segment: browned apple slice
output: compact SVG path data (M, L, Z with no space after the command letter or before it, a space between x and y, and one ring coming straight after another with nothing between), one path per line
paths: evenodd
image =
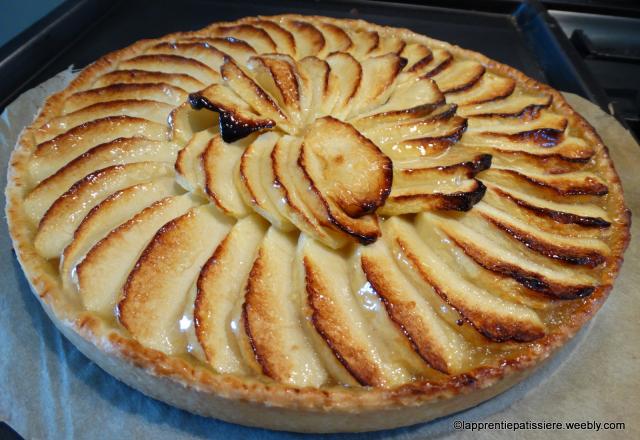
M208 143L201 156L202 164L204 170L205 186L206 192L210 199L224 212L235 217L242 217L248 215L250 211L247 205L244 203L240 192L234 183L234 174L244 150L243 146L239 145L229 144L223 141L221 137L216 135Z
M485 72L485 67L477 61L468 60L464 61L456 61L448 68L435 75L429 75L437 84L441 91L446 94L464 91L469 89L481 79Z
M286 54L292 56L296 56L296 45L294 37L291 33L276 23L269 20L259 19L251 22L252 25L260 28L266 31L276 44L277 48L276 52L280 54Z
M360 84L356 92L350 100L349 106L345 108L346 119L350 119L364 113L367 113L385 103L389 98L394 89L395 82L400 72L406 64L406 60L395 54L389 53L389 54L368 58L360 63L362 70L362 76Z
M250 44L243 40L231 37L212 38L202 37L190 37L179 41L188 43L191 42L195 42L208 45L217 49L236 60L236 61L244 64L249 57L255 55L256 51Z
M190 42L186 43L178 42L171 43L167 42L163 42L155 45L146 50L145 54L175 55L190 59L194 59L218 72L221 66L224 62L226 58L226 54L214 47L204 42Z
M415 64L409 69L410 76L425 76L430 78L450 68L453 63L453 57L451 53L443 49L435 48L432 52L432 56L429 58L428 56Z
M91 209L111 194L117 191L139 183L147 182L162 177L168 176L173 173L172 168L169 164L160 162L137 162L124 165L116 165L97 171L86 176L75 184L52 204L39 222L34 244L40 255L46 258L55 258L60 254L73 237L73 233L83 219Z
M111 318L116 304L121 294L123 286L138 257L149 241L163 225L172 219L182 215L189 209L200 204L191 196L186 194L181 196L168 197L160 200L137 214L129 220L110 232L109 234L94 245L76 267L77 287L85 308Z
M350 38L353 44L348 51L359 59L363 59L372 52L377 49L380 41L380 37L378 33L374 31L368 31L360 29L355 30L348 30Z
M551 95L528 95L521 92L517 92L504 99L499 99L477 103L462 103L454 98L455 95L451 95L450 102L457 102L463 104L459 106L459 113L463 116L492 116L515 117L522 117L531 118L536 116L539 111L550 106L552 101Z
M334 101L337 97L337 94L331 94L329 86L330 68L327 62L316 57L306 57L297 63L299 71L305 85L310 102L306 122L312 121L318 117L324 116L328 114L333 106L334 102L329 97L331 96Z
M187 98L187 93L182 89L166 84L142 83L140 84L115 84L108 86L94 89L73 94L66 99L64 104L63 113L70 113L100 102L106 102L120 100L151 100L176 106L183 102Z
M385 35L384 38L380 38L377 48L370 53L369 56L379 56L383 55L390 54L400 55L407 43L406 43L404 39L396 37L392 35Z
M592 293L596 286L595 281L588 273L554 263L549 259L542 257L536 259L534 252L525 245L504 236L496 227L492 227L490 223L482 220L479 215L473 213L455 220L431 214L430 220L440 228L468 255L484 268L512 277L527 288L557 297L567 299L586 296Z
M245 149L240 159L238 172L235 173L236 184L246 204L250 206L259 214L280 229L288 231L293 229L293 225L285 215L284 211L278 202L279 195L274 186L275 178L271 163L271 153L279 138L279 134L272 132L261 135Z
M123 61L118 65L118 69L123 70L139 70L172 74L186 74L204 84L207 85L220 82L220 75L214 70L201 62L191 58L187 58L176 55L141 55L134 58Z
M532 119L526 118L514 118L498 116L484 117L472 116L468 118L468 133L475 133L481 132L490 133L498 133L510 135L515 135L520 138L536 140L542 146L552 146L556 144L555 138L561 136L568 124L567 118L548 111L541 111L537 117Z
M167 140L167 130L166 125L153 122L144 119L125 116L114 116L91 121L70 130L48 141L38 144L29 163L29 172L31 180L35 184L50 176L65 165L97 145L107 143L121 137L143 137L151 140L162 141Z
M391 189L392 167L391 160L381 152L376 145L362 135L350 125L328 116L317 120L311 127L304 139L299 161L307 176L326 206L330 217L337 227L365 242L373 241L379 234L377 221L364 215L375 212L378 207L383 205Z
M101 76L93 83L93 87L105 87L118 84L165 84L173 86L189 92L193 92L204 88L205 84L186 74L178 73L173 73L154 72L134 69L132 70L118 70L107 73Z
M210 141L215 135L213 131L207 130L196 133L186 145L179 151L175 162L176 180L182 187L188 191L204 196L206 195L205 190L206 181L201 156L207 147Z
M147 100L118 100L114 101L97 103L71 113L61 116L52 119L35 131L36 142L40 143L50 140L59 135L89 122L104 118L118 116L127 116L135 118L141 118L161 124L166 124L167 118L174 106L165 103Z
M338 252L332 251L316 242L303 236L301 243L306 294L306 310L311 324L342 365L359 384L366 386L389 386L408 380L408 371L392 359L385 358L384 353L376 344L369 331L351 291L346 261Z
M325 46L325 40L323 34L312 24L308 22L300 20L284 20L280 23L291 32L295 39L296 53L297 58L301 59L307 56L314 56L320 53Z
M205 361L218 373L244 373L243 362L234 337L229 333L235 329L229 329L229 318L235 305L244 295L244 286L261 242L268 226L258 215L252 215L238 221L202 268L195 286L197 293L193 309L194 331Z
M548 257L574 264L592 267L602 264L610 253L610 249L603 241L591 238L575 237L569 237L541 230L530 224L510 215L506 212L485 203L481 203L476 206L475 210L487 220L511 236L525 244L531 249Z
M399 217L393 217L384 222L385 235L392 244L394 251L401 252L425 285L432 286L439 295L454 308L480 332L488 338L499 342L508 340L525 341L535 340L545 335L544 325L536 313L528 307L499 298L463 278L454 268L445 263L438 253L420 240L416 240L416 230L405 220ZM417 217L421 223L418 227L421 236L428 235L433 226L428 220L432 214L422 213Z
M271 53L276 52L277 48L276 44L267 32L261 28L256 26L241 24L243 25L221 26L211 27L211 34L217 36L232 37L246 42L259 53Z
M119 138L113 141L92 148L60 169L56 173L42 181L29 193L25 200L25 211L32 221L37 222L56 199L69 189L73 184L94 171L114 165L148 161L166 162L170 163L174 161L179 147L173 143L156 141L135 137L137 138Z
M424 66L429 64L433 59L433 52L425 45L418 43L408 43L403 48L400 54L403 58L407 59L408 62L405 70L409 72L418 71Z
M74 268L77 264L94 245L111 231L128 220L148 206L166 197L177 195L179 191L173 178L169 177L155 180L151 182L139 184L114 193L95 207L87 214L73 234L73 239L65 249L61 258L60 267L64 288L69 292L74 292L77 288L77 279Z
M131 334L134 338L146 346L169 354L186 353L186 345L183 334L180 330L179 323L188 289L196 279L201 268L231 227L228 219L213 210L211 205L191 209L185 214L169 222L158 231L141 255L128 277L123 289L123 294L117 306L117 315L120 322Z
M444 373L456 373L464 368L469 348L463 338L443 321L415 287L407 280L397 266L392 255L383 241L379 241L374 244L363 248L361 252L361 264L372 289L380 298L389 316L403 334L409 339L414 350L430 365L435 369Z
M522 182L544 190L550 190L557 194L562 196L579 195L587 195L602 196L608 194L608 188L602 179L596 175L585 171L581 171L559 174L553 174L539 173L534 170L524 169L492 168L489 172L484 174L483 179L496 183L505 182Z
M528 210L536 215L550 218L557 222L561 223L576 224L584 227L607 228L611 225L611 220L606 211L594 204L561 203L539 198L513 189L500 186L487 182L486 186L498 196L504 198L521 207Z
M487 72L474 84L461 90L450 92L447 95L447 102L454 103L464 107L472 112L474 108L483 103L499 100L509 97L514 92L516 85L516 81L511 78L501 76Z
M203 131L220 125L220 121L219 114L206 108L200 108L196 109L189 100L187 100L172 110L167 121L171 131L170 137L172 141L182 145L186 144L198 132ZM188 96L192 98L197 95L192 94Z
M188 97L192 107L196 109L200 109L204 108L219 113L219 127L222 138L227 142L233 142L243 138L254 132L275 127L275 120L264 118L253 112L249 105L237 94L231 89L219 84L215 84L197 93L192 94Z
M350 36L342 28L333 24L329 23L318 22L316 26L322 33L324 37L325 43L323 50L321 51L320 56L326 57L328 55L335 52L342 52L349 51L353 45Z
M334 249L340 248L346 244L346 239L345 235L334 230L328 222L327 214L316 194L305 188L309 185L297 162L301 146L300 139L289 136L284 136L278 141L271 154L271 158L275 179L274 186L281 194L280 203L286 213L286 217L301 231Z
M352 56L346 53L339 52L327 56L326 61L330 67L330 72L328 84L327 103L324 107L329 115L339 118L346 116L349 102L359 89L362 78L362 68L359 62ZM332 104L329 109L329 104Z
M489 169L492 165L492 156L488 154L475 153L464 148L459 148L453 147L448 149L443 153L432 156L424 156L416 158L403 160L393 160L394 170L408 170L426 168L439 168L443 170L452 169L463 168L467 170L470 176L474 176L480 172Z
M248 277L242 314L244 326L252 349L263 374L276 381L298 386L319 386L326 382L327 375L314 349L308 341L300 324L299 308L296 306L295 293L291 284L293 261L295 254L296 243L293 238L271 227L261 245Z

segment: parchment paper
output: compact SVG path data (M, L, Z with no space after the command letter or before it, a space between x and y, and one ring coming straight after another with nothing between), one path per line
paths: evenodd
M25 438L78 439L110 438L194 439L198 438L291 439L300 435L247 428L193 415L147 397L112 378L80 353L54 327L31 292L11 248L6 222L0 224L0 417ZM547 364L527 380L503 394L471 410L426 424L408 428L365 434L321 436L304 436L308 438L388 439L459 438L489 439L500 438L640 438L640 300L637 287L640 283L638 238L640 233L637 220L632 228L632 241L626 254L622 272L608 301L589 326L583 330ZM572 105L594 125L608 146L624 185L627 203L636 215L640 210L640 148L626 130L611 117L589 102L574 95L566 95ZM9 155L22 128L31 122L44 98L67 84L74 75L69 69L21 96L5 110L0 119L0 180L4 185ZM495 422L560 421L625 422L625 431L529 431L515 433L509 430L472 432L453 430L454 420Z

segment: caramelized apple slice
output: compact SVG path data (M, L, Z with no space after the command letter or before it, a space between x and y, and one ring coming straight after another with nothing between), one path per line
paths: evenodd
M312 121L319 117L328 115L338 94L330 94L329 81L331 69L327 62L316 57L307 57L297 62L299 72L305 85L310 100L308 113L306 122Z
M37 183L50 176L65 165L97 145L104 144L122 137L143 137L151 140L162 141L167 140L167 132L166 125L153 122L144 119L125 116L114 116L88 122L50 140L37 145L29 164L29 173L33 184Z
M243 25L238 25L214 27L211 29L211 33L216 36L230 37L247 42L258 53L271 53L276 52L277 49L276 44L267 32L259 27L242 24Z
M166 124L167 118L173 107L173 106L160 102L141 100L118 100L107 102L97 103L71 113L51 119L45 124L35 131L36 142L40 143L50 140L59 135L89 122L104 118L118 116L127 116L135 118L141 118L161 124Z
M408 60L405 70L411 72L419 71L424 66L428 65L433 59L433 52L425 45L418 43L408 43L403 48L399 55Z
M561 298L568 299L589 295L595 288L594 279L586 273L582 273L574 268L569 268L556 264L544 264L548 261L536 261L532 251L523 245L519 247L514 246L518 242L509 243L509 239L500 234L499 230L482 221L477 215L473 214L453 220L434 215L429 219L440 228L468 255L484 268L512 277L519 282L530 289Z
M329 55L326 60L330 67L330 72L328 85L326 113L340 119L345 117L349 109L348 105L353 97L359 89L362 78L362 68L359 62L352 56L346 53L339 52ZM328 107L329 103L332 104L331 108Z
M452 66L453 62L453 57L451 53L443 49L436 48L432 52L432 56L429 58L428 56L415 64L410 68L409 72L411 76L425 76L430 78L446 70Z
M406 370L391 359L385 359L367 329L367 325L350 290L348 270L345 260L339 253L332 251L316 242L302 236L301 243L304 270L307 314L312 325L341 364L359 384L366 386L390 386L408 380Z
M292 276L292 266L296 244L292 237L280 232L274 228L270 228L261 246L248 278L242 315L246 332L257 362L261 366L262 373L276 381L298 386L321 386L327 379L327 374L311 345L307 340L300 325L299 311L294 298L295 292L290 283Z
M401 38L396 37L391 35L386 35L385 37L380 39L377 48L370 53L369 56L379 56L383 55L390 54L400 55L407 43Z
M160 177L170 176L173 172L170 164L158 162L138 162L124 165L111 166L88 175L75 184L52 204L40 221L34 242L35 247L44 258L53 258L58 256L72 239L73 233L83 219L91 209L111 194L117 191L139 183L147 182Z
M186 145L179 151L175 162L176 180L180 185L188 191L204 196L206 183L205 178L205 173L201 159L201 156L207 147L211 139L216 135L211 131L207 130L196 133Z
M206 192L210 199L224 212L235 217L242 217L248 215L250 211L247 206L243 201L240 193L234 182L234 174L244 150L242 145L229 144L223 141L221 137L216 135L208 143L201 156L202 164L204 170L205 186Z
M541 146L552 146L556 144L551 142L555 132L561 134L566 129L568 121L565 117L546 111L542 111L538 117L531 120L522 118L507 118L499 116L487 117L482 117L472 116L468 118L468 133L484 132L489 133L502 133L510 135L526 133L534 133L536 138L539 136L543 142L540 143Z
M104 87L119 84L165 84L173 86L189 92L193 92L204 88L205 84L186 74L180 73L171 73L157 72L134 69L130 70L118 70L107 73L101 76L94 82L93 87Z
M357 58L362 59L369 55L372 52L377 49L380 41L380 37L378 33L374 31L368 31L359 29L348 32L353 44L348 51Z
M456 92L449 92L447 95L447 102L454 103L469 110L460 116L463 116L472 113L480 104L503 99L508 97L515 91L516 81L511 78L496 75L488 72L483 75L477 82L470 87Z
M457 169L462 168L466 169L470 176L474 176L480 172L489 169L492 165L492 155L480 153L475 153L464 148L451 147L442 153L437 155L420 157L402 160L393 160L394 170L409 170L427 168L439 168L443 170Z
M165 42L157 44L146 50L145 54L175 55L190 59L194 59L218 72L221 66L224 62L226 58L226 54L214 47L204 42L190 42L186 43L178 42L173 43Z
M396 265L392 256L383 241L379 241L372 245L362 248L361 255L361 264L372 289L380 298L390 318L410 341L413 348L424 360L436 370L449 374L458 372L465 368L465 354L469 348L463 338L446 324L437 314L431 306L405 277Z
M336 52L347 52L353 45L350 36L341 28L333 24L329 23L318 22L316 26L323 34L325 43L324 47L319 56L325 57L330 54Z
M143 84L115 84L108 86L94 89L73 94L65 100L63 110L65 114L73 112L97 103L122 100L150 100L176 106L183 102L187 98L187 93L182 89L166 84L141 83Z
M323 34L315 26L308 22L299 20L284 20L281 24L291 32L295 39L296 53L297 58L301 59L307 56L314 56L321 52L325 45L325 40Z
M286 231L293 230L293 225L285 216L277 200L279 196L274 184L275 177L271 165L271 153L280 136L275 133L265 133L257 138L243 153L239 162L239 172L235 174L237 181L236 185L239 189L246 204L250 206L257 212L277 227Z
M155 180L151 182L139 184L114 193L92 209L82 221L73 234L73 239L64 250L61 260L60 271L65 289L70 292L77 288L77 280L74 269L80 260L97 242L118 226L128 220L148 206L166 197L177 195L179 191L176 186L173 178L169 177Z
M380 56L369 58L361 62L362 74L361 82L356 92L352 97L349 103L349 106L344 109L347 114L346 119L350 119L362 113L367 113L376 108L387 101L394 88L395 82L400 72L406 64L406 60L394 54L387 54Z
M610 249L603 241L591 238L575 237L567 237L559 234L547 232L539 229L530 224L510 215L506 212L485 203L480 203L475 208L476 212L480 214L487 220L507 234L523 243L531 249L548 257L569 263L594 267L604 262L610 253Z
M559 174L551 174L539 173L534 170L524 169L493 168L488 173L483 174L483 179L499 184L502 181L516 180L539 188L545 190L550 190L557 194L562 196L579 195L589 195L602 196L608 194L608 188L602 179L596 175L589 172L582 171Z
M123 61L118 65L118 69L123 70L139 70L172 74L186 74L202 83L202 84L207 85L220 82L220 75L214 70L201 62L191 58L187 58L175 55L141 55L134 58Z
M416 230L405 220L399 217L392 217L384 223L385 234L392 245L394 252L401 252L418 276L422 283L433 287L438 294L453 307L480 332L489 339L500 342L509 340L530 341L542 337L545 332L544 325L536 313L528 307L506 301L477 286L460 276L455 269L444 263L437 253L420 240L416 240ZM428 236L434 227L429 221L431 214L423 213L418 215L418 228L421 236Z
M282 54L286 54L290 56L296 56L296 45L294 37L291 33L273 21L259 19L251 22L251 24L262 29L268 33L277 46L277 53Z
M484 74L486 69L483 65L476 61L467 60L465 61L459 61L455 62L448 68L435 75L430 75L437 84L442 93L448 94L468 90L480 80Z
M250 44L245 41L231 37L212 38L194 37L191 37L181 40L181 42L195 42L207 45L215 48L222 52L226 55L243 64L245 63L248 58L256 54L255 49Z
M299 161L307 176L328 210L330 217L337 227L365 242L375 239L378 235L377 221L364 216L375 211L378 207L383 205L391 189L392 171L391 161L371 142L350 125L328 116L317 120L308 131L304 139Z
M248 276L259 247L267 228L265 222L258 216L252 215L238 221L202 268L196 283L197 294L193 310L194 329L197 340L207 363L218 373L240 373L244 370L241 357L235 342L235 338L230 335L229 317L235 304L241 299L244 293L243 287Z
M183 214L189 209L198 204L192 196L186 194L181 196L169 197L160 200L142 211L112 231L108 235L93 246L82 260L76 267L76 271L78 291L86 309L96 312L106 317L113 316L114 307L119 298L124 284L139 255L158 230L167 222Z
M194 281L203 265L231 227L228 219L215 211L209 205L191 209L185 214L169 222L158 231L141 255L128 277L123 289L123 294L117 306L117 315L120 322L136 340L148 347L170 354L185 353L184 335L180 332L179 322L185 302L187 291Z
M168 118L168 124L171 129L171 133L170 137L172 141L183 145L189 142L195 133L209 129L220 124L220 119L217 113L211 110L204 108L195 109L189 100L173 109ZM192 94L188 96L192 98L197 95Z
M462 116L470 116L491 115L508 117L510 116L519 117L537 110L548 107L552 101L551 95L527 95L521 92L512 94L505 99L485 100L480 98L479 95L472 94L472 89L464 94L448 96L448 100L459 104L458 112ZM478 83L478 87L484 82L486 78L491 78L488 74ZM499 87L492 90L499 90Z
M172 163L176 157L178 146L172 143L156 141L135 137L137 138L121 138L95 147L68 163L54 174L41 182L31 191L25 199L25 211L34 223L42 217L56 199L68 190L73 184L94 171L115 165L137 162L154 161Z

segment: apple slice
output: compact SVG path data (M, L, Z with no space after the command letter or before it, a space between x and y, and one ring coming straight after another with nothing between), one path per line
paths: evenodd
M271 153L281 135L273 132L260 135L243 153L239 162L239 172L235 174L236 185L240 190L245 203L251 207L271 223L282 230L288 231L293 230L293 225L284 214L284 211L278 202L279 195L274 186L275 177L271 165Z
M316 57L306 57L297 63L299 72L307 91L310 100L308 113L306 123L311 122L317 118L329 114L334 104L335 99L337 99L337 94L330 94L329 81L331 69L327 62Z
M133 69L131 70L118 70L107 73L101 76L93 83L93 87L104 87L119 84L165 84L180 88L188 92L193 92L204 88L205 84L186 74L180 73L165 73Z
M156 141L135 137L133 138L119 138L115 140L95 147L73 160L49 177L39 183L28 195L25 199L25 212L34 223L40 220L50 206L76 182L91 173L110 166L138 162L152 161L172 163L177 155L178 146L172 143Z
M196 105L195 108L189 100L187 100L172 110L168 118L168 124L171 130L171 135L170 137L172 141L183 145L189 142L192 137L197 133L211 128L220 124L219 114L207 108L199 108L201 102L195 101ZM190 99L195 99L199 95L189 94Z
M317 120L310 128L304 138L299 160L300 165L329 212L330 219L339 228L365 242L375 240L379 232L376 219L365 215L375 212L378 207L383 205L391 189L392 171L391 160L382 153L375 144L363 136L352 126L330 117L325 117Z
M294 37L292 34L281 26L274 22L269 20L258 19L251 21L252 25L262 29L268 33L272 40L276 43L277 49L275 52L292 56L296 56L296 45Z
M113 116L88 122L72 129L48 141L38 144L29 162L29 174L32 182L36 184L50 176L76 158L98 145L107 143L121 137L133 137L140 136L151 140L160 141L167 140L167 129L165 125L138 118L126 116Z
M97 103L121 100L151 100L175 106L183 102L187 98L187 93L182 89L166 84L142 83L144 84L115 84L108 86L94 89L73 94L66 99L64 103L63 113L67 114L81 109Z
M438 74L443 72L451 67L454 61L451 53L443 49L436 48L432 50L432 57L427 56L412 66L408 72L411 76L425 76L429 78L433 77Z
M124 165L116 165L91 173L79 181L55 201L40 220L34 242L35 247L41 256L48 259L57 257L71 240L74 232L82 220L91 209L111 194L117 191L139 183L146 182L173 174L172 168L169 164L160 162L138 162Z
M244 150L243 146L225 143L220 136L215 135L208 143L201 155L202 166L204 171L204 187L209 198L225 213L239 218L247 215L251 212L248 207L243 201L241 194L234 183L234 174Z
M214 47L204 42L177 42L171 43L167 42L163 42L155 45L146 50L145 54L175 55L190 59L193 59L219 72L221 66L224 62L226 58L226 54Z
M473 113L473 109L480 104L495 101L502 100L512 95L516 86L516 81L508 77L499 76L490 72L486 72L476 83L466 89L447 93L447 102L454 103L469 109Z
M552 146L558 142L553 142L553 135L557 132L559 137L567 127L568 121L565 117L543 110L534 119L526 118L517 118L496 116L470 116L468 119L468 133L475 133L481 132L490 133L498 133L502 134L515 135L536 141L542 146ZM526 135L533 132L531 136Z
M244 294L244 286L261 242L267 229L266 223L257 215L251 215L238 221L219 245L209 260L204 264L195 284L197 293L193 307L194 332L206 362L217 372L230 374L244 372L241 355L229 328L229 318L236 303L241 300Z
M551 95L528 95L521 92L515 92L506 98L467 104L463 100L463 105L459 105L459 113L463 116L485 116L522 117L527 117L536 116L538 111L550 106L552 101ZM450 101L456 101L455 98Z
M463 278L455 269L444 262L437 252L421 240L416 240L416 230L405 220L399 217L393 217L384 222L383 226L394 253L399 251L412 267L424 287L434 288L441 297L452 306L482 334L492 340L499 342L511 340L520 341L532 341L545 335L544 325L536 313L528 307L501 299ZM434 225L428 221L434 215L423 213L418 215L418 229L422 238L429 237Z
M378 33L374 31L368 31L359 29L357 30L349 30L349 36L353 43L349 50L349 52L357 58L362 60L379 47L380 37Z
M296 305L295 293L291 284L293 259L295 255L296 244L293 238L272 227L267 233L251 269L248 279L242 313L242 321L257 362L260 366L263 374L276 381L297 386L320 386L327 381L327 374L313 348L306 338L300 323L299 309Z
M330 72L328 86L328 93L327 100L333 104L332 108L326 112L339 119L343 119L349 111L348 106L352 98L357 92L360 87L362 79L362 68L359 62L352 56L346 53L338 52L327 56L326 61L330 67Z
M198 275L202 267L231 227L228 219L215 211L208 205L191 209L185 214L172 220L161 228L152 239L143 252L128 277L123 289L123 294L117 305L117 314L119 321L137 341L148 347L169 354L186 353L186 345L184 336L179 327L179 323L188 290Z
M176 180L185 190L198 194L202 196L206 196L205 186L206 182L201 156L207 147L211 139L216 135L212 130L207 130L196 133L186 145L179 151L175 162Z
M455 220L440 216L431 214L430 220L447 234L449 238L469 256L484 268L513 278L527 288L559 298L568 299L586 296L592 293L596 288L595 281L588 273L580 271L576 267L570 268L560 265L545 257L536 258L536 254L525 245L502 234L499 229L487 222L474 212Z
M319 56L324 57L335 52L347 52L353 47L353 42L347 33L340 27L330 23L317 22L316 26L322 33L324 38L325 44Z
M463 338L443 321L415 287L404 276L397 266L385 243L381 240L372 245L362 248L361 253L361 266L372 289L381 300L388 315L405 337L409 339L414 350L433 368L446 374L454 374L463 370L468 356L469 347Z
M118 100L114 101L97 103L71 113L61 116L53 118L39 128L35 132L36 142L41 143L52 139L57 136L81 125L89 122L108 117L121 116L128 116L136 118L142 118L160 124L166 124L167 118L174 106L165 103L147 100Z
M405 170L427 168L438 168L443 169L460 168L464 168L468 171L470 176L475 176L480 172L489 169L492 165L493 157L488 154L478 153L462 148L453 147L448 149L443 153L432 156L424 156L411 159L401 160L394 160L394 170Z
M390 54L400 55L404 49L407 44L404 39L396 37L391 35L386 35L385 37L380 39L378 45L375 50L369 53L369 56L381 56L385 55Z
M259 27L245 24L240 25L224 26L217 26L211 27L211 34L220 37L230 37L247 42L257 53L273 53L277 51L277 47L275 42L266 31Z
M430 64L433 59L433 53L429 47L419 43L408 43L403 48L399 55L408 60L405 70L408 72L412 72L419 71L424 66Z
M71 292L77 290L77 280L74 268L78 263L94 245L111 231L131 218L143 209L164 198L180 194L173 178L167 177L129 187L114 193L92 209L82 221L74 233L72 241L65 248L61 259L60 270L65 290Z
M364 113L365 114L378 107L387 101L394 89L397 78L399 74L406 64L406 60L395 54L390 53L388 54L368 58L360 63L362 70L362 75L360 84L356 92L352 97L347 108L344 109L347 114L346 119L350 119Z
M602 264L610 253L610 249L602 240L590 238L576 237L569 237L555 233L547 232L536 227L486 203L480 203L475 207L475 211L504 232L523 243L529 248L548 257L572 264L583 265L594 267Z
M582 171L560 174L552 174L540 173L530 169L497 168L492 168L488 173L483 174L483 179L497 183L501 181L513 181L526 184L530 187L539 188L541 193L544 191L549 190L558 195L564 196L579 195L586 195L603 196L608 193L608 188L604 181L596 175L590 172Z
M271 154L272 165L275 178L274 186L280 194L279 200L287 218L301 231L332 248L336 249L345 245L347 240L344 234L338 232L328 221L328 217L321 200L312 192L307 189L308 184L303 172L297 162L301 146L300 139L289 136L284 136L276 144Z
M299 20L284 20L280 23L291 32L295 39L296 53L296 58L301 59L307 56L314 56L319 54L325 46L325 40L323 34L312 24L308 22Z
M182 42L189 43L195 42L207 45L215 48L234 59L237 62L244 64L250 56L256 55L256 51L250 44L245 41L231 37L224 37L218 38L214 37L210 38L206 37L187 37L189 38L179 40Z
M220 82L220 75L214 70L201 62L191 58L187 58L176 55L152 55L142 55L123 61L118 65L118 69L123 70L139 70L172 74L186 74L204 84L207 85Z
M156 202L113 230L90 249L76 267L77 285L78 291L86 309L110 318L113 316L115 306L121 294L123 286L138 257L149 241L164 224L181 215L191 208L200 204L190 194L168 197Z
M487 69L477 61L467 60L455 62L448 68L434 75L429 75L437 84L441 91L446 94L464 91L469 89L481 79Z
M390 386L408 381L407 371L393 359L386 359L368 330L368 324L364 319L350 288L348 265L339 252L332 251L311 239L301 237L301 243L306 294L306 306L305 311L312 326L342 365L359 384L365 386Z

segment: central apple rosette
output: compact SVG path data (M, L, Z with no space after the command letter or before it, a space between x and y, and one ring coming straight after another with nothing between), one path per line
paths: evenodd
M333 52L324 59L311 55L298 61L284 54L265 54L248 58L244 67L229 57L220 66L221 81L189 96L189 103L178 108L171 117L174 138L192 139L178 161L177 169L189 190L201 190L225 213L238 217L245 216L247 205L280 229L287 231L295 228L333 248L340 248L353 239L365 244L373 243L381 234L378 216L406 214L438 209L468 210L483 197L486 188L473 175L490 166L490 155L452 157L454 162L436 166L421 159L441 155L460 139L467 126L466 119L456 115L456 104L446 104L444 95L431 78L407 67L408 59L393 53L369 57L359 61L347 52ZM208 164L200 185L197 175L187 171L186 159L197 151ZM217 120L218 131L211 127L211 118Z

